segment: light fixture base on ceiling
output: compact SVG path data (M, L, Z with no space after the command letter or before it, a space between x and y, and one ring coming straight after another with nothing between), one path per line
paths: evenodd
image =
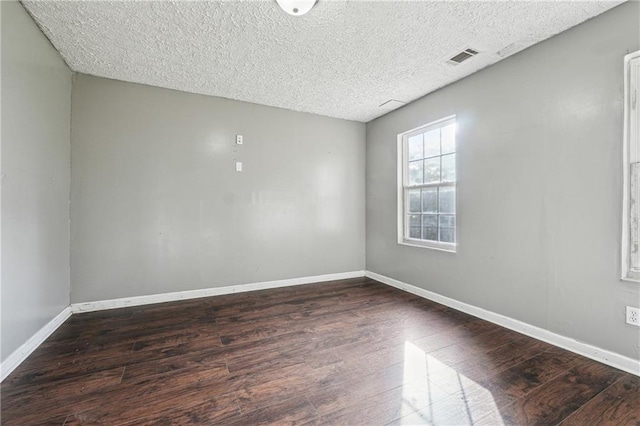
M287 13L294 16L300 16L305 14L311 10L318 0L276 0L279 6Z

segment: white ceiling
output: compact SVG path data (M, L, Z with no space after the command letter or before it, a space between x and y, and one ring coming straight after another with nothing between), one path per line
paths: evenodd
M390 99L409 102L603 12L623 2L616 1L349 1L321 0L306 16L294 17L283 12L274 0L252 1L48 1L22 2L74 71L121 80L228 98L341 118L367 122L402 105L395 102L379 107ZM479 50L480 54L457 66L447 65L446 60L467 47Z

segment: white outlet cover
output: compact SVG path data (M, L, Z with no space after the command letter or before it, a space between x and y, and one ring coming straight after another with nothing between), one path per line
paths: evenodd
M235 165L236 172L242 172L243 168L243 166L242 162L236 162Z
M236 144L241 145L243 144L243 136L241 135L236 135Z
M632 306L627 306L626 309L626 323L631 325L640 326L640 308L630 307Z

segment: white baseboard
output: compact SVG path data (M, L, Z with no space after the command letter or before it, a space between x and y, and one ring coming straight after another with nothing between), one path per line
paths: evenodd
M72 315L71 306L67 306L64 310L38 331L30 338L3 361L0 365L0 382L2 381L17 367L62 324Z
M71 309L73 313L79 313L159 303L207 297L259 290L307 284L360 277L365 277L365 271L354 271L296 278L263 282L202 289L132 297L98 301L77 303L71 304Z
M370 271L365 272L367 277L427 299L466 313L551 344L635 375L640 376L640 361L564 336L555 333L539 327L462 302L456 300Z

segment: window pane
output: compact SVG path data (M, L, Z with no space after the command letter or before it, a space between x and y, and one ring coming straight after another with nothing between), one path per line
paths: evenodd
M429 183L440 182L440 157L435 157L435 158L424 160L424 183Z
M428 132L424 134L424 157L429 157L436 156L440 155L440 128L433 130Z
M442 154L445 154L455 152L455 123L442 128Z
M424 158L423 151L423 134L418 134L420 135L413 136L408 139L408 156L409 160L415 160Z
M442 182L454 182L456 179L455 154L451 154L440 157L442 158Z
M420 213L421 207L420 193L420 189L411 189L413 190L408 190L408 198L409 212L414 213Z
M420 227L421 225L421 216L419 215L409 215L409 226L412 227Z
M422 211L425 213L437 213L438 209L437 208L437 188L431 188L427 189L422 189Z
M455 214L455 188L439 188L439 213L448 213Z
M436 215L423 215L422 218L422 226L426 228L429 227L437 227L438 225L438 216Z
M423 239L425 240L438 241L438 228L423 228L422 240Z
M421 227L410 227L409 230L409 238L421 239Z
M451 243L455 243L455 228L440 228L440 241L443 242Z
M451 228L455 227L455 216L453 215L440 215L439 218L439 226L442 228Z
M423 163L422 159L417 161L409 162L409 171L408 175L409 185L422 184L423 182Z

